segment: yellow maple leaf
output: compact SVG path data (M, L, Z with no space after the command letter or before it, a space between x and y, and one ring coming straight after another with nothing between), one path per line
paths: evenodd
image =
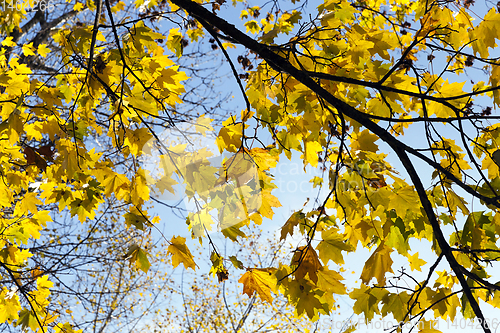
M253 20L247 22L243 25L246 27L246 32L250 32L249 31L253 34L259 33L261 29L257 21Z
M54 283L49 280L48 279L48 275L44 275L42 276L37 278L37 285L38 289L42 289L46 288L48 289L52 287Z
M297 280L303 279L307 274L312 281L316 283L318 280L317 272L322 266L315 249L311 245L299 247L296 251L292 259L292 265L298 265L298 266L295 272L295 276Z
M242 275L238 282L243 284L243 293L247 294L250 297L256 292L262 300L267 302L272 303L271 290L275 288L276 283L276 279L269 270L265 270L259 269L253 268L255 269L249 269L246 273Z
M409 263L410 263L410 267L412 271L415 270L421 271L421 266L425 265L427 262L423 260L418 257L418 252L408 257Z
M223 127L221 127L216 139L216 143L221 154L225 150L231 152L237 152L241 145L242 132L242 128L241 124L235 124L236 120L234 116L227 119L227 120L222 123ZM245 128L248 126L247 124Z
M493 179L499 175L499 165L500 164L496 163L495 154L492 158L484 158L482 161L482 169L484 170L488 170L488 178ZM494 154L497 153L495 150Z
M306 141L305 144L305 149L304 147L305 154L301 156L303 158L310 164L314 167L317 167L318 161L318 152L322 151L323 149L322 145L319 142L315 141Z
M103 182L103 187L104 185L105 190L104 192L106 196L110 196L113 192L119 192L116 190L123 188L127 188L128 186L129 181L127 177L125 175L116 173L112 173L110 176L105 178ZM117 193L114 194L117 195Z
M191 268L195 271L196 264L191 253L189 249L185 243L185 238L181 237L182 236L172 237L167 252L172 255L172 264L175 268L181 263L183 263L185 268Z
M175 189L174 191L173 185L177 185L179 183L173 179L169 176L164 176L159 179L158 180L153 182L155 186L159 191L162 194L164 194L166 190L173 194L175 194Z
M136 176L132 182L131 197L132 203L136 204L140 204L144 201L149 200L150 195L150 191L147 183L144 171L145 170L139 169Z
M351 143L350 145L352 149L356 150L376 152L378 151L378 146L374 142L378 140L378 136L369 132L369 130L365 129L360 134L352 133L351 137Z
M22 47L23 54L26 56L34 56L36 55L34 51L35 51L34 46L33 48L33 43L28 43L30 44L24 44Z
M22 216L30 212L34 214L38 212L38 209L36 205L41 205L42 203L37 197L36 193L30 192L31 193L26 193L23 198L23 199L17 202L14 211L14 215L17 216Z
M279 156L266 149L260 148L254 148L249 151L249 152L258 168L262 170L267 170L267 169L276 167L276 166Z
M77 12L82 10L84 7L85 6L81 3L77 3L73 6L73 10L77 11Z
M287 234L292 235L293 235L293 231L294 227L300 224L300 222L305 221L305 214L304 214L301 209L300 211L293 213L292 215L286 222L281 229L281 234L280 241L286 239L287 235Z
M1 43L1 45L7 47L12 47L17 45L15 44L17 43L13 42L13 37L6 37Z
M13 72L9 72L8 76L9 74L10 79L7 84L5 88L5 92L10 95L14 96L18 96L25 92L28 92L30 88L30 84L27 75L17 75Z
M144 146L152 137L147 128L140 128L133 131L127 131L124 143L130 148L130 151L133 155L138 156L142 154L142 150Z
M214 131L213 127L211 126L211 122L214 120L207 117L204 116L206 115L203 115L198 118L196 123L195 126L196 131L204 136L206 136L206 131Z
M134 245L131 245L126 255L126 257L128 257L130 262L135 264L137 268L141 270L146 273L149 269L150 265L150 263L147 257L147 253L136 244L132 244Z
M418 195L412 186L404 186L406 187L398 188L397 192L393 192L388 199L390 199L388 209L395 209L398 216L403 217L405 216L407 210L419 210L418 206L420 201Z
M22 309L20 304L19 297L16 292L11 291L4 286L0 294L0 322L4 323L6 320L10 324L13 320L17 320L19 317L18 313Z
M47 54L51 52L51 51L47 46L46 44L40 44L38 47L37 51L39 55L45 58L47 55Z
M385 272L393 272L392 267L391 268L393 262L389 254L394 250L386 246L382 242L375 251L366 262L362 272L361 277L362 281L366 284L374 277L375 277L380 285L385 285Z
M347 294L346 288L344 284L339 281L344 279L340 274L335 271L330 270L323 268L317 272L318 280L318 286L321 290L329 292L333 294Z
M124 9L125 7L125 3L122 1L120 1L116 3L117 4L110 9L113 11L111 12L116 13Z
M7 186L2 183L0 185L0 207L6 207L10 206L13 200L13 195L11 191Z
M181 31L180 33L179 28L172 28L174 29L170 29L166 44L169 49L170 50L175 53L176 56L179 57L182 55L183 51L183 47L181 42L183 37Z
M342 251L353 252L356 248L350 243L344 242L344 236L337 228L332 228L327 230L323 231L322 236L322 240L317 246L321 260L326 264L330 260L331 260L338 264L344 264L344 261ZM353 225L350 227L354 227L354 223Z
M272 207L280 207L282 206L278 199L268 191L262 191L261 194L261 205L258 211L263 216L271 219L274 214Z

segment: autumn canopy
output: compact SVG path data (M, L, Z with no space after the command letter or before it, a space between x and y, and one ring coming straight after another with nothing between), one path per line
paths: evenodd
M42 332L77 332L80 328L59 299L73 273L82 282L97 272L78 270L91 262L120 266L131 277L165 266L201 270L186 237L174 235L160 251L167 260L153 260L152 236L168 219L154 212L158 205L168 206L187 223L181 226L205 248L211 267L205 270L220 282L236 277L242 293L273 305L275 297L285 297L297 317L306 316L314 322L336 309L338 296L353 299L353 312L368 321L386 317L394 319L393 331L404 331L411 327L430 332L429 319L453 320L458 316L477 322L485 333L494 331L493 321L485 312L500 307L500 284L492 272L498 272L500 225L500 129L498 112L500 97L500 4L467 0L327 0L323 1L277 0L269 1L141 0L33 1L4 3L0 15L0 325ZM225 254L211 238L216 232L238 246L255 224L264 227L271 221L280 225L275 242L293 242L295 251L265 267ZM276 179L279 163L299 156L305 170L316 170L308 179L317 192L283 220L274 211L281 206ZM346 284L349 254L367 253L355 286ZM193 206L182 211L171 203L178 199ZM89 255L98 248L101 254Z

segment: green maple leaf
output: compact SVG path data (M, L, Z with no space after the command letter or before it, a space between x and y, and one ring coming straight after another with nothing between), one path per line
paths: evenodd
M410 299L410 295L406 292L402 292L398 293L390 293L383 297L382 301L384 304L381 310L382 315L392 314L397 321L400 322L403 320L408 310L408 303Z
M369 322L373 318L375 314L380 314L378 307L378 298L373 295L372 292L373 290L369 287L365 285L361 285L360 288L356 288L349 294L350 298L354 299L356 300L354 304L353 309L354 313L359 314L363 313L365 318L365 323Z

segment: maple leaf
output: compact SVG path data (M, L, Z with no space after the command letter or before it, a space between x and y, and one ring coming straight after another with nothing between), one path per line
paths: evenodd
M181 237L182 236L172 237L167 252L172 255L172 265L176 268L181 262L186 269L191 267L194 271L197 266L189 249L185 243L185 238Z
M407 305L410 300L410 295L406 292L399 293L389 293L385 295L382 299L383 304L381 311L382 315L391 314L393 315L395 319L399 322L403 321L406 315L408 307Z
M175 189L174 191L173 185L177 185L179 183L170 177L172 176L164 176L157 180L153 180L153 179L148 177L147 179L150 184L152 183L158 189L161 194L164 194L166 189L169 193L175 194Z
M318 164L318 152L324 151L323 150L323 148L319 142L315 141L306 141L304 145L305 145L304 148L305 154L301 156L304 158L304 162L308 162L310 164L315 168Z
M17 203L14 210L14 215L19 216L25 215L29 212L33 213L34 214L38 212L38 210L37 205L41 205L42 203L38 198L36 193L26 193L23 199L17 202Z
M303 279L307 275L314 282L318 281L317 271L322 267L315 249L310 245L297 248L292 259L292 265L296 265L295 276L297 280Z
M421 266L425 265L426 263L427 262L419 258L418 253L417 251L416 253L408 257L409 263L410 263L410 267L412 271L415 270L421 271Z
M10 291L5 287L3 287L0 296L0 307L3 311L0 311L0 321L3 323L8 322L9 324L18 319L19 317L19 312L22 308L19 300L19 296L17 294L9 295Z
M321 290L326 291L333 294L345 294L347 293L345 285L339 281L344 279L340 274L332 270L328 270L323 267L319 270L318 270L317 274L318 278L318 286Z
M239 260L238 260L236 256L230 256L229 258L234 267L238 269L243 269L243 263Z
M136 176L131 185L132 189L131 190L131 199L132 203L137 205L149 199L150 190L146 182L146 178L143 170L138 170Z
M301 315L304 311L311 320L317 319L317 313L318 309L320 310L324 310L324 305L320 302L319 298L314 295L314 293L308 292L307 293L305 289L301 296L300 296L296 305L296 310L298 315Z
M51 52L52 51L48 48L46 44L40 44L37 50L38 54L44 58L48 55L47 54Z
M219 284L220 283L228 279L229 274L227 269L224 266L223 257L219 256L214 250L211 255L210 259L212 263L212 266L210 270L210 273L217 276L218 280Z
M135 264L137 268L142 270L142 271L146 273L149 269L150 265L150 263L147 257L147 253L136 244L132 244L129 248L127 253L125 255L126 258L128 258L130 262Z
M338 264L343 264L344 262L342 251L352 252L356 248L351 244L344 241L344 236L340 234L338 229L332 228L322 232L322 236L323 240L316 246L319 252L319 256L325 264L330 260L331 260Z
M111 193L115 192L115 193L123 189L128 186L129 182L128 178L125 175L116 173L111 173L109 176L104 179L103 184L103 185L105 189L104 194L107 196L111 195Z
M271 168L275 168L277 164L279 157L276 150L271 150L260 148L254 148L249 151L249 153L253 160L260 170L267 170Z
M26 156L26 161L28 165L36 165L40 170L45 171L47 167L47 163L39 154L36 150L32 148L27 146L24 150L25 158Z
M281 204L278 199L274 195L270 194L270 191L262 191L261 194L261 205L258 210L261 215L268 218L272 218L274 214L272 207L281 207Z
M136 156L142 155L142 150L146 143L151 140L152 136L147 128L140 128L133 131L127 131L125 139L124 144L130 147L130 152Z
M234 241L236 241L238 237L246 237L245 233L240 229L248 224L248 220L246 220L239 223L234 224L233 225L234 221L232 221L230 226L226 227L225 228L222 224L221 227L221 231L224 236Z
M294 212L286 222L281 229L281 235L280 240L282 240L286 239L287 235L287 234L291 236L293 235L293 231L294 227L298 225L303 221L305 220L305 215L301 210L297 212Z
M248 269L247 272L242 275L238 281L238 282L243 284L243 293L247 294L250 297L256 292L262 300L267 302L271 304L272 302L271 290L274 290L276 283L276 279L273 274L269 270L265 269L260 269L254 268L252 269Z
M174 52L177 57L181 56L183 52L182 37L183 37L178 28L173 28L175 29L170 29L169 34L167 40L167 47L173 52Z
M393 193L389 199L389 208L395 209L398 215L402 218L404 218L407 210L415 210L415 203L419 203L419 198L413 187L407 186L397 190L397 192Z
M366 262L363 269L361 276L362 281L366 284L374 277L376 278L379 285L385 285L385 274L388 272L393 272L391 267L393 262L389 254L394 250L383 243L381 243L370 257Z
M378 307L379 298L376 296L378 296L375 292L375 290L365 285L361 285L360 288L356 288L349 294L350 298L354 299L356 300L354 304L353 309L354 313L358 314L362 313L364 314L365 322L367 323L372 320L375 314L380 314L380 311Z
M34 331L37 331L40 327L37 320L37 315L32 311L26 310L28 309L23 309L19 314L19 319L18 319L16 324L20 326L25 329L30 328Z
M196 131L204 136L206 136L206 132L209 131L211 132L214 131L213 126L212 128L211 124L213 120L203 115L198 118L196 123L195 126Z
M374 142L378 140L378 136L375 135L371 133L366 129L356 135L354 132L351 141L350 147L355 150L369 151L374 152L378 151L378 147Z
M142 230L144 230L144 225L146 221L147 223L147 219L139 213L137 212L129 212L124 215L125 221L127 225L127 226L134 225L137 229Z
M29 91L29 80L27 76L28 75L18 75L13 72L10 72L9 75L10 79L8 83L5 88L5 92L13 96L18 96Z

